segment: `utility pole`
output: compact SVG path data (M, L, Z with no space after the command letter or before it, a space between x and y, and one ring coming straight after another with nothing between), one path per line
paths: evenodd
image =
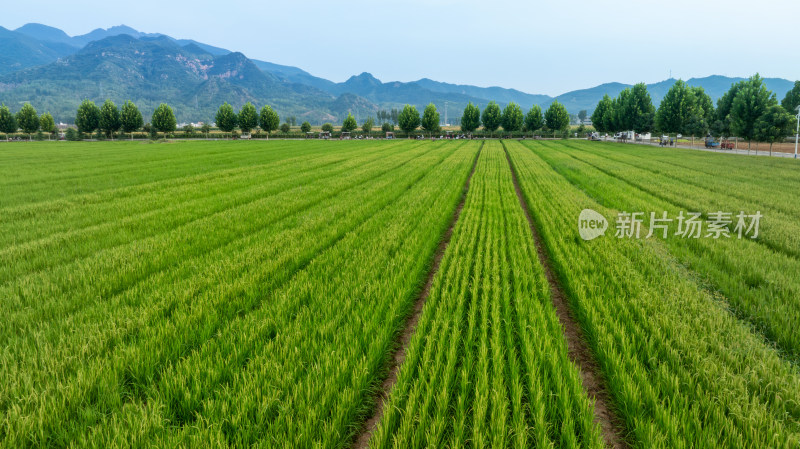
M449 102L445 101L445 116L444 125L447 126L448 122L447 111L448 103Z
M794 158L797 159L798 149L798 141L800 138L800 106L798 106L797 109L798 112L797 117L796 139L795 145L795 149Z

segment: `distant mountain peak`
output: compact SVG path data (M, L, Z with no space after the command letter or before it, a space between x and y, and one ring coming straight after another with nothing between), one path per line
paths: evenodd
M16 29L15 31L32 38L47 42L52 42L73 45L72 38L63 31L57 28L38 23L28 23Z
M368 72L363 72L360 74L355 76L351 76L344 84L351 84L366 85L377 86L383 83Z

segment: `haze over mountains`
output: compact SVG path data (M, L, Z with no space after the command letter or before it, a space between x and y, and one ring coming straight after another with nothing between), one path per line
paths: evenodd
M159 103L166 102L174 108L179 121L210 121L219 105L226 101L238 108L248 100L256 105L271 104L282 117L292 115L315 124L341 121L350 111L360 120L380 109L398 108L410 103L420 108L431 102L436 104L444 118L446 109L451 122L458 118L469 101L483 107L492 99L503 105L514 100L526 110L534 103L546 108L554 99L564 104L572 114L584 109L591 111L604 94L614 96L630 85L611 83L566 93L555 97L527 93L512 89L451 84L424 78L413 82L382 82L366 72L339 83L317 77L299 68L250 59L243 54L188 39L177 39L161 34L142 33L125 25L95 30L82 36L70 36L61 30L41 24L27 24L13 31L0 27L0 101L15 110L28 100L41 112L50 111L58 121L72 122L78 105L87 98L99 103L109 98L120 104L127 99L134 100L147 118ZM715 100L742 78L711 76L686 80L691 85L702 86ZM656 107L675 80L670 79L647 86ZM794 81L776 78L765 78L766 84L781 100Z

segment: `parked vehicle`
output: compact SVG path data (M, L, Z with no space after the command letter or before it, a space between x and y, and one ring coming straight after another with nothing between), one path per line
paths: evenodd
M614 135L614 138L618 140L632 140L636 137L634 131L626 131L624 132L619 132Z
M734 142L733 142L729 140L723 140L720 144L720 148L725 149L730 149L730 150L734 149Z
M717 141L712 138L713 137L709 137L705 139L705 148L719 148L721 143Z

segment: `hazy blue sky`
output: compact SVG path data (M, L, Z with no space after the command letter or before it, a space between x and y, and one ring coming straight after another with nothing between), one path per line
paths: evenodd
M67 2L28 0L5 4L0 25L12 29L29 22L45 23L75 35L123 23L144 32L160 32L178 38L188 38L242 52L249 57L302 68L313 74L339 82L367 70L383 81L410 81L424 77L455 83L510 87L533 93L558 94L607 82L657 82L672 74L685 79L710 75L749 76L757 71L766 77L800 78L800 0L725 1L699 0L612 0L534 1L408 0L395 2L265 1L185 1L141 0L133 2L74 0Z

